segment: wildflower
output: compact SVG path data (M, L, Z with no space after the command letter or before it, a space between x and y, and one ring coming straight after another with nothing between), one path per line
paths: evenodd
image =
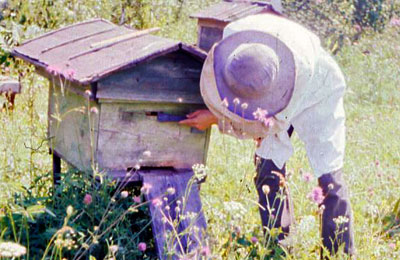
M72 80L74 75L76 74L74 73L76 73L74 69L67 69L63 74L66 79Z
M99 112L97 107L92 107L90 110L91 113L98 114L98 112Z
M329 191L330 190L333 190L334 188L334 184L332 183L331 182L328 186Z
M66 213L67 211L67 216L72 216L72 215L74 211L74 209L70 204L67 208Z
M244 111L245 110L248 108L248 104L246 103L242 103L241 107Z
M222 104L224 107L228 107L229 105L227 98L225 97L222 102Z
M167 190L167 192L170 196L171 195L175 194L176 191L175 188L171 187L170 186Z
M147 246L146 243L142 242L141 241L138 245L138 250L142 252L146 251Z
M302 175L304 181L308 183L309 181L310 183L313 179L313 175L309 172L304 172Z
M26 254L26 248L23 246L19 244L12 242L0 242L0 258L12 258L12 259L20 257Z
M210 250L208 246L203 246L200 251L200 255L203 256L209 256L210 254Z
M88 89L85 91L85 94L88 98L92 96L92 92Z
M235 232L238 236L241 232L241 227L239 226L235 226L234 229Z
M136 170L140 170L140 165L139 164L135 164L134 169Z
M233 98L233 102L235 105L239 105L240 103L240 99L239 98L235 98L234 100Z
M388 245L391 249L395 249L396 248L396 244L394 243L389 243Z
M390 21L390 25L395 26L400 26L400 18L393 17Z
M152 200L152 205L156 207L160 207L162 204L162 200L158 199L160 198L156 198Z
M380 161L378 160L375 161L375 166L379 167L380 165Z
M122 191L121 194L122 199L123 198L127 198L129 194L128 191Z
M254 236L252 237L251 238L251 242L254 244L258 242L258 238Z
M165 208L166 211L169 211L170 210L170 206L168 204Z
M48 73L55 75L55 76L60 74L61 70L59 67L52 65L48 65L46 69Z
M137 203L141 203L141 199L140 196L134 196L133 199L133 201Z
M92 196L90 194L86 194L84 197L83 202L85 205L90 205L92 202Z
M147 150L143 152L143 155L146 157L151 157L151 152L148 150Z
M268 114L267 110L264 110L260 108L256 108L258 109L254 112L253 113L254 118L257 120L261 121L265 120L267 114Z
M152 187L152 185L148 183L143 183L143 186L141 188L141 192L144 194L148 194L149 192Z
M337 226L342 225L340 224L344 224L349 222L349 218L348 218L344 216L338 216L337 218L333 218L333 220Z
M310 192L307 197L317 204L321 204L324 199L323 192L321 187L316 187Z
M109 249L114 255L118 250L119 249L118 245L111 245L109 248Z
M263 193L266 195L268 195L270 192L270 187L267 185L263 185L262 188Z

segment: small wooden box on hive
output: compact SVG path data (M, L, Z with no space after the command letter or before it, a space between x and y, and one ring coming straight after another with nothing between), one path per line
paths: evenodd
M202 65L206 55L200 50L182 43L148 34L123 26L117 26L100 18L65 27L30 40L13 50L14 55L34 64L40 73L49 79L51 84L49 98L49 135L53 152L70 164L83 171L92 170L92 159L100 170L104 170L114 177L124 177L126 172L138 165L142 167L189 169L196 163L204 163L209 140L209 131L202 132L177 124L189 113L205 106L198 89ZM89 106L94 113L87 112L88 102L87 94L91 96ZM151 151L151 156L144 156L144 151ZM60 80L54 73L62 76Z
M198 33L197 46L206 51L210 50L213 44L221 40L223 36L223 30L227 24L231 22L247 16L266 12L271 9L269 1L234 0L224 0L192 15L189 17L198 19Z

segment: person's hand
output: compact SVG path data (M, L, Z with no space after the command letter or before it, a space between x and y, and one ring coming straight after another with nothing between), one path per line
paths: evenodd
M194 127L202 131L212 126L212 124L216 124L218 123L218 119L209 110L205 109L201 110L198 110L194 112L187 115L187 119L180 121L179 124L188 125L186 126Z

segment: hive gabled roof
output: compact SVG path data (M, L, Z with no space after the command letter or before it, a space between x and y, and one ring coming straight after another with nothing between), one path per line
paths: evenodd
M52 71L57 71L67 76L70 80L85 84L97 81L102 78L116 71L134 66L140 63L174 51L181 50L190 54L202 60L205 59L206 54L192 46L185 45L180 42L148 34L137 37L134 36L137 31L126 26L118 26L106 20L100 19L95 19L71 25L45 34L25 42L21 45L13 49L13 55L21 58L39 67Z
M269 0L263 1L239 0L225 0L221 2L214 5L212 5L207 8L196 13L191 15L192 18L205 19L213 20L223 22L231 22L244 17L251 15L260 13L267 10L271 4Z

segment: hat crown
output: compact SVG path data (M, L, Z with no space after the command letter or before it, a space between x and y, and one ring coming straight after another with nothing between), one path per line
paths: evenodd
M273 49L263 44L257 43L246 43L238 46L229 56L225 66L223 76L226 83L238 97L256 98L266 95L272 87L279 71L279 58Z

